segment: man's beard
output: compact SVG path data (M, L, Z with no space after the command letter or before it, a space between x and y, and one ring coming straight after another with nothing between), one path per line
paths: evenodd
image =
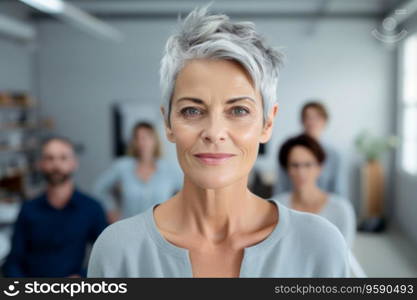
M43 175L48 184L53 186L57 186L65 183L69 181L72 177L72 173L63 173L59 171L53 171L49 172L43 172Z

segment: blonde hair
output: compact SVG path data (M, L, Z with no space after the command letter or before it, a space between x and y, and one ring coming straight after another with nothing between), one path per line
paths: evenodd
M151 131L155 140L154 158L159 159L162 155L162 149L161 144L158 133L157 132L152 124L147 122L140 122L136 123L132 130L130 143L129 144L127 150L127 154L134 157L139 159L141 158L140 153L137 148L135 144L135 138L138 131L138 130L143 128Z

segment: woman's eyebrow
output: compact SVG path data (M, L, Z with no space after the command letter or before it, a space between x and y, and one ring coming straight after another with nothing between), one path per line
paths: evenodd
M255 103L256 103L255 99L249 96L239 96L241 97L237 97L227 100L226 103L229 104L233 103L243 100L250 100L254 102Z
M226 104L231 104L239 101L246 100L250 100L255 103L256 103L255 99L249 96L238 96L240 97L235 97L230 99L226 101ZM200 99L191 97L182 97L177 100L177 102L184 101L191 101L198 104L204 104L204 101Z
M183 98L179 98L177 101L177 102L186 101L191 101L198 104L204 104L204 101L200 99L191 97L181 97Z

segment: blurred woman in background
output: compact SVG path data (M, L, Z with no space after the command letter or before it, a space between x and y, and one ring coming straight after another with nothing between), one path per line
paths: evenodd
M301 121L304 129L304 133L319 142L323 149L326 155L326 160L322 166L322 170L316 184L323 190L327 192L337 194L342 196L346 196L346 185L347 183L344 176L341 158L337 150L331 145L323 140L323 134L329 119L329 115L324 105L317 101L306 102L301 111ZM289 192L292 190L292 185L286 171L279 167L277 181L274 190L274 194Z
M354 238L356 225L354 212L351 203L339 195L328 192L319 187L317 183L326 160L326 154L324 150L317 141L308 135L303 134L288 140L284 143L279 153L279 162L281 166L287 173L291 181L293 187L292 191L275 195L273 198L288 207L297 210L317 214L327 219L337 227L345 238L348 245L351 246Z
M94 186L94 191L98 198L102 200L107 211L109 222L112 223L121 218L129 217L137 214L145 210L152 205L163 202L170 197L177 191L181 189L182 183L182 173L169 163L161 158L161 145L157 132L151 124L146 122L139 122L133 127L131 140L128 151L128 156L120 158L113 163L111 167L107 170L99 177ZM120 207L117 206L112 192L117 184L120 189L121 201Z

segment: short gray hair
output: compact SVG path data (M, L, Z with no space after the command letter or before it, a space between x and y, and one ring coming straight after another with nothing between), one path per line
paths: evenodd
M255 31L255 25L251 22L231 22L228 16L221 14L208 14L208 5L194 10L179 24L177 32L170 36L166 44L160 68L160 81L165 120L170 127L171 100L177 75L189 60L205 58L231 60L238 62L249 74L256 88L260 91L263 101L263 116L265 121L270 110L276 102L276 92L280 68L283 62L283 54L267 45L263 37Z

